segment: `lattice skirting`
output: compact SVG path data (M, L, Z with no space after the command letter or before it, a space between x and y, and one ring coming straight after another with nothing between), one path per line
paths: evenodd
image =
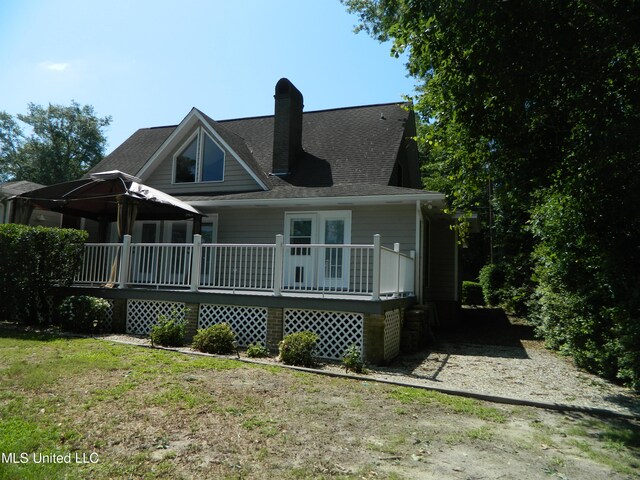
M109 305L109 307L107 310L105 317L103 326L103 330L106 332L112 332L113 326L113 307L114 303L112 299L106 299Z
M126 329L127 333L145 335L149 334L152 326L157 323L158 315L170 315L174 309L177 313L179 318L184 318L184 303L143 300L128 300L127 305L127 316Z
M199 312L198 328L206 328L212 325L225 322L229 324L235 333L238 345L245 347L252 343L259 343L265 346L267 333L267 308L206 304L201 304Z
M401 320L400 309L385 312L384 327L384 360L387 361L391 360L399 354L400 347L401 325Z
M312 331L320 337L316 352L317 357L332 359L342 359L346 349L354 343L362 350L363 338L363 314L357 313L330 311L293 309L284 309L284 335L306 330Z

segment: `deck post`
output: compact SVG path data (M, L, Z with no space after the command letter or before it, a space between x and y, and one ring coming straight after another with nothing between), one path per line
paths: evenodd
M415 288L419 283L420 282L416 282L416 251L411 249L410 253L410 257L412 261L411 265L413 269L413 273L410 277L412 281L411 288L411 293L415 295L416 293L416 288Z
M372 291L372 300L376 301L380 299L380 294L381 256L381 239L380 234L375 234L373 238L373 268Z
M121 252L120 265L120 269L119 288L121 289L125 288L127 283L129 272L130 255L131 245L131 235L124 235L123 240Z
M199 234L195 234L193 237L191 265L190 291L197 291L199 287L200 281L200 275L202 256L202 236Z
M281 296L281 292L283 280L284 256L284 236L281 234L276 234L276 240L275 247L273 279L273 292L274 296Z
M398 298L400 293L400 278L401 272L400 263L401 265L400 258L400 243L394 243L395 260L396 268L396 290L393 298Z

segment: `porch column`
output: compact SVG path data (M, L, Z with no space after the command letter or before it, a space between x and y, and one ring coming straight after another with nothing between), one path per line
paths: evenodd
M266 347L271 351L278 351L280 341L283 339L284 332L283 317L283 309L281 308L269 307L267 311L267 330Z
M273 271L274 272L273 279L273 290L275 296L281 296L281 292L283 280L284 256L284 237L281 233L276 236L274 260Z
M185 306L185 334L184 339L185 343L191 343L198 329L199 315L199 310L200 304L194 304L187 303Z
M381 270L380 266L381 260L381 238L379 234L375 234L373 238L373 268L372 291L372 300L376 301L380 299L380 280Z
M131 235L124 235L123 238L120 259L120 265L119 267L120 271L119 288L121 289L125 288L128 280L129 272L130 255L131 245Z
M199 234L195 234L193 237L192 258L191 267L191 272L190 287L191 291L197 291L200 284L202 252L202 236Z
M385 321L384 314L365 314L363 328L363 356L366 363L377 365L381 365L385 363L384 352L384 339Z
M400 277L401 273L400 268L400 243L394 243L394 247L396 266L396 290L394 296L396 298L398 298L400 293Z

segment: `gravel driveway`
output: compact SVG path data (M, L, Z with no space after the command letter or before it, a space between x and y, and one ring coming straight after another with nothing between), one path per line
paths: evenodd
M380 378L452 390L460 390L486 395L563 405L601 409L640 417L640 396L630 390L578 369L570 359L546 349L541 341L535 339L532 328L515 319L508 317L498 310L482 309L465 310L462 324L456 329L436 334L436 342L422 351L412 355L400 357L387 367L377 369L371 374Z

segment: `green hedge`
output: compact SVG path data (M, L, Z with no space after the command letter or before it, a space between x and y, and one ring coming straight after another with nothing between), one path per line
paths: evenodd
M53 286L70 286L75 275L80 265L83 249L88 233L80 230L25 226L13 224L0 224L0 299L0 319L33 323L41 323L49 321L51 313L46 300Z

